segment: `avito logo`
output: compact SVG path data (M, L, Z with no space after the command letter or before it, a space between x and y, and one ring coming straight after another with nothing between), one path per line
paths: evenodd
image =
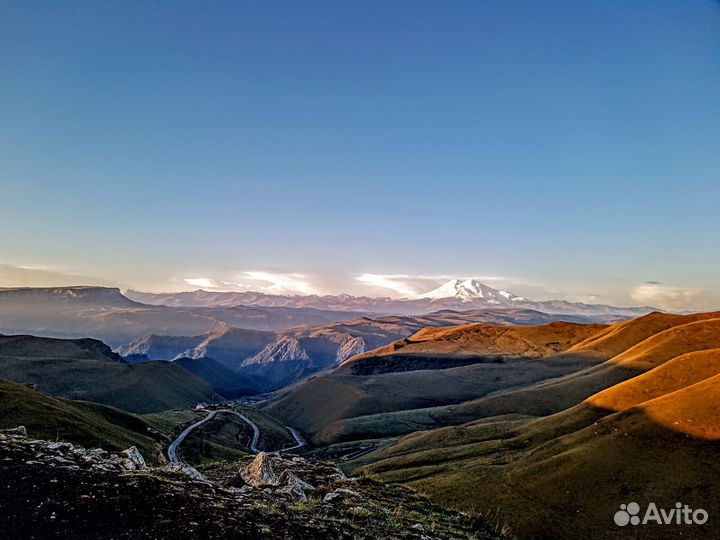
M627 504L621 504L619 509L614 516L614 521L616 525L623 527L629 525L637 526L652 523L663 525L702 525L708 522L709 516L706 510L702 509L692 509L688 505L677 502L674 507L669 510L662 508L658 508L654 502L650 502L642 518L640 517L641 509L640 505L634 501Z

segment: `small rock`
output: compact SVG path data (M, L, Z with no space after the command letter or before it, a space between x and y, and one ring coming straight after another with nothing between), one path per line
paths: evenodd
M194 468L184 463L172 463L166 466L170 470L184 474L189 477L200 481L207 482L208 480L206 476L205 476Z
M416 530L420 532L424 532L425 531L425 527L421 524L420 523L416 523L410 527L411 529Z
M48 449L52 450L65 452L69 452L73 451L74 447L71 443L58 442L48 444Z
M288 485L278 490L278 493L288 495L296 502L307 502L308 498L302 489L296 485Z
M290 471L286 470L281 475L279 481L280 485L283 485L293 487L297 487L302 490L311 491L315 489L312 485L304 481Z
M349 489L343 488L339 488L335 490L335 492L352 497L360 497L360 494L357 492Z
M325 495L323 499L323 503L330 503L338 499L342 499L342 494L335 492L330 492Z
M27 438L27 431L25 426L20 426L10 429L4 429L0 430L0 433L7 436L11 438Z

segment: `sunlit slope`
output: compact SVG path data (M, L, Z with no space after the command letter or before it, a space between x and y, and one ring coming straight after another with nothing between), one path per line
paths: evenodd
M486 356L536 358L553 355L566 350L581 341L605 329L607 325L593 324L576 324L564 322L555 322L538 326L521 326L467 325L445 328L425 328L409 338L352 358L342 366L357 374L378 373L407 370L409 365L416 370L428 367L423 365L423 361L431 365L434 359L441 359L448 363L458 359Z
M568 349L567 353L593 356L605 360L609 359L620 354L648 338L673 327L707 319L720 318L720 312L716 312L682 315L654 312L644 316L612 325Z
M587 399L587 403L596 407L613 411L621 411L692 385L714 376L720 374L720 348L693 352L679 356L649 371L594 395Z
M640 375L649 369L687 353L720 347L720 321L716 314L674 315L654 313L635 320L623 322L610 327L561 323L532 327L497 327L478 325L422 330L410 339L353 358L328 375L319 376L297 387L269 407L272 414L286 419L313 437L315 444L393 436L501 415L546 416L573 407L597 393Z
M720 484L717 480L717 456L720 449L720 375L714 375L678 389L674 388L713 371L709 366L697 369L697 364L713 355L693 353L676 359L673 369L667 364L646 374L643 386L650 384L646 377L665 368L664 373L654 374L667 393L615 413L584 403L557 414L533 421L516 416L494 417L459 426L412 434L385 449L365 455L354 466L380 476L383 480L407 483L440 503L469 512L487 512L486 501L493 501L493 510L518 536L544 538L714 538L715 529L699 527L640 528L630 531L615 527L611 518L621 502L637 501L644 506L651 501L670 509L678 500L695 508L705 508L712 516L720 512ZM695 376L686 379L677 373L685 360ZM717 367L717 356L710 361Z
M316 377L299 385L269 407L269 412L310 434L318 433L335 422L359 416L461 403L518 385L526 385L561 376L588 365L574 360L552 360L557 352L604 328L604 325L583 325L568 323L552 323L533 327L498 327L486 325L476 325L420 331L418 344L414 343L415 337L399 342L402 346L379 349L379 354L371 353L353 358L329 374ZM342 426L335 425L315 442L322 442L343 436ZM404 349L413 347L415 351L407 355ZM437 348L446 352L428 352ZM389 352L395 347L396 353Z

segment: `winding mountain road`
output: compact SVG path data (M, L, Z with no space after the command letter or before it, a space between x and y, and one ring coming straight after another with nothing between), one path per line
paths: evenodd
M170 463L182 463L182 461L178 456L178 449L180 445L192 431L201 425L209 421L219 413L225 413L232 414L238 417L251 427L253 431L253 436L249 448L252 452L256 454L260 452L257 446L260 435L260 430L257 424L241 413L237 411L229 409L218 409L210 412L207 416L185 428L175 440L170 445L167 452ZM271 453L279 453L299 448L306 445L305 441L298 431L293 428L286 426L289 432L291 433L297 444Z

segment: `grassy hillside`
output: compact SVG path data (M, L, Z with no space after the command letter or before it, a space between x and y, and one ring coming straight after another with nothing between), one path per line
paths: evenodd
M24 336L21 340L5 336L0 339L0 377L20 383L34 383L40 391L54 396L100 403L139 413L159 411L168 409L193 407L198 401L211 401L215 394L207 383L178 366L165 362L151 362L140 364L128 364L114 359L105 345L94 340L62 340Z
M304 326L271 332L227 327L219 328L200 336L184 337L150 335L117 349L124 356L145 355L149 358L171 360L181 356L193 358L212 358L232 371L242 374L258 393L280 388L306 378L314 373L331 369L354 356L409 337L426 327L443 327L473 323L496 324L506 329L512 324L523 325L535 325L559 320L588 321L581 317L548 314L526 309L481 309L466 311L443 310L415 317L392 316L375 318L359 317L352 320L314 326ZM231 388L231 382L223 383L211 383L217 388ZM581 331L588 331L589 327L574 325ZM460 365L469 361L460 359L455 364ZM409 362L403 362L403 366L410 366Z
M218 362L211 358L206 357L202 358L188 358L184 357L173 361L174 364L179 366L205 381L212 386L213 390L227 399L235 399L242 396L257 393L257 389L262 386L262 382L255 377L234 372Z
M696 316L674 320L672 326L659 325L657 333L638 341L624 339L633 328L629 322L620 325L623 344L629 347L605 363L556 381L460 405L452 410L427 412L415 420L431 418L465 419L480 414L486 418L451 427L413 433L398 440L387 439L375 450L346 465L349 469L379 475L382 480L407 483L442 504L476 514L488 514L490 500L499 520L507 522L513 535L538 538L715 538L717 530L710 526L649 525L625 530L615 526L612 518L621 503L636 501L644 508L650 501L669 509L678 501L695 508L704 508L711 516L720 511L720 485L714 472L720 441L720 350L715 346L717 318ZM576 398L604 379L606 387L558 413L538 418L526 415L528 410L549 410L555 402ZM635 367L622 382L611 382L627 362ZM618 349L605 338L603 355ZM501 405L515 412L501 417ZM408 411L407 421L422 411ZM492 399L502 398L492 411ZM381 414L385 421L399 421ZM649 323L641 319L637 324L642 327Z
M85 402L53 398L21 384L0 380L0 428L12 428L23 424L27 429L30 437L51 440L67 441L90 448L101 447L109 451L123 450L131 446L137 446L145 458L153 464L162 460L162 448L168 441L139 418L133 415L111 407Z
M411 338L363 355L356 356L331 373L308 380L267 407L271 414L314 436L314 443L322 444L356 438L406 433L410 424L401 423L394 432L392 419L388 422L376 415L461 404L500 391L558 378L596 364L597 360L580 357L556 358L557 353L604 329L604 325L582 325L567 323L553 323L541 326L511 327L479 325L423 330ZM352 420L361 417L366 420L361 426ZM506 355L499 354L506 349Z

